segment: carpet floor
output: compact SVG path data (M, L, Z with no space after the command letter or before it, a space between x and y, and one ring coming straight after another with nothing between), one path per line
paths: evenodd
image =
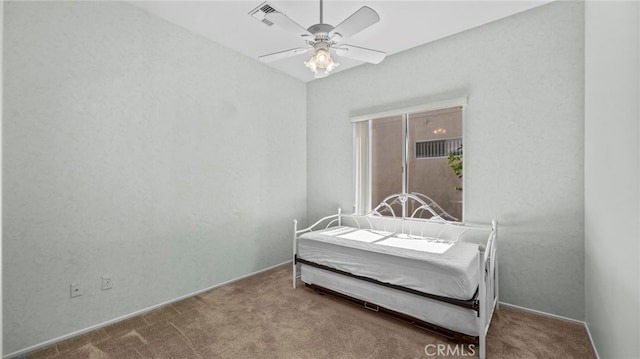
M101 359L158 358L297 358L467 358L478 351L466 345L450 342L445 338L414 327L386 316L370 312L328 295L320 295L305 287L291 288L290 266L283 266L85 334L29 354L27 358ZM583 325L505 308L495 312L487 339L487 358L595 358Z

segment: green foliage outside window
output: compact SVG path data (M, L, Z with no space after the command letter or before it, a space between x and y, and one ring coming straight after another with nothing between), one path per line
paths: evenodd
M455 153L450 152L447 154L449 167L452 169L458 178L462 179L463 173L463 161L462 144L456 149ZM462 187L453 187L457 191L463 191Z

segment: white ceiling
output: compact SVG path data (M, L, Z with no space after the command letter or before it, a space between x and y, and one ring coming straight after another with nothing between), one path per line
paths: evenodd
M547 3L553 0L520 1L516 0L508 1L370 1L326 0L324 4L324 22L335 26L361 7L366 5L375 10L381 17L379 22L350 38L344 43L386 52L387 56L423 44ZM276 52L304 46L304 41L274 25L269 27L247 14L265 0L242 0L238 1L130 1L134 5L171 22L252 58ZM306 28L319 22L319 0L282 1L274 0L268 4ZM313 74L302 64L311 56L311 52L268 64L274 68L306 82L313 80ZM363 63L358 61L344 58L336 58L340 65L334 72L343 71Z

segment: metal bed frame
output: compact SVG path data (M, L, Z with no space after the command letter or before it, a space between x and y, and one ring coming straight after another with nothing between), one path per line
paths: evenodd
M297 243L299 236L305 233L342 225L344 221L355 228L387 231L414 236L418 236L437 241L448 226L455 226L461 231L454 241L458 241L467 230L488 230L489 227L464 225L464 223L451 221L444 218L455 219L428 197L417 193L402 193L389 196L366 215L343 214L340 208L337 214L326 216L305 229L298 229L298 222L294 219L293 244L293 288L297 287L297 279L300 275L300 265L307 265L397 290L410 293L455 306L463 307L476 312L476 323L478 330L479 359L486 359L486 337L494 311L499 305L497 234L497 222L493 219L489 237L486 243L478 244L478 265L480 276L476 293L472 299L466 300L444 297L378 281L374 279L355 275L297 257ZM424 236L424 230L427 223L441 225L442 229L436 237ZM351 302L360 302L365 308L377 311L382 308L374 304L348 297ZM417 322L419 327L431 330L441 328L415 319L411 323ZM307 284L317 291L346 296L325 288ZM411 313L399 313L401 317L411 318ZM445 328L440 334L449 335L452 332ZM425 219L414 216L426 214L431 216ZM403 215L395 216L399 205ZM461 335L455 338L463 339L469 336ZM411 216L405 216L409 211Z

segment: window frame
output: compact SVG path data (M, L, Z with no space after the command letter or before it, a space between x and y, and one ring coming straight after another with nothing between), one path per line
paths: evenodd
M414 150L408 140L408 123L409 115L422 112L426 112L456 107L460 107L462 111L462 141L464 149L466 140L465 132L465 111L468 97L464 96L445 100L430 102L416 106L406 107L356 116L351 117L353 129L354 198L354 214L367 214L372 208L372 160L371 156L372 148L370 137L372 130L372 122L377 119L395 116L403 116L403 134L404 150L402 156L403 175L402 192L407 193L408 163L408 157ZM464 223L466 202L466 192L462 192L462 217L460 222ZM462 188L466 187L464 183L466 176L464 175L465 167L463 167Z

